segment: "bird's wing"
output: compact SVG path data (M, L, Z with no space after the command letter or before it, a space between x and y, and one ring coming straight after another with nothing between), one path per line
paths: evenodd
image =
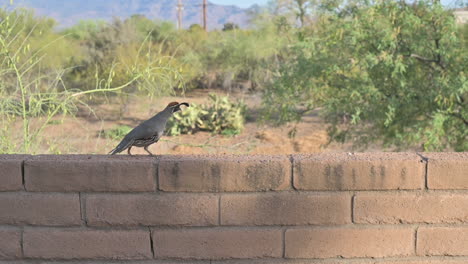
M127 137L131 139L137 140L138 139L144 139L153 137L155 133L154 129L151 128L151 126L149 126L147 122L144 122L142 123L136 127L125 136L127 139Z
M147 122L144 122L139 125L130 131L122 140L115 149L112 150L109 154L113 155L121 152L131 146L136 140L143 139L147 139L153 137L155 132ZM159 140L160 135L157 135L157 136Z

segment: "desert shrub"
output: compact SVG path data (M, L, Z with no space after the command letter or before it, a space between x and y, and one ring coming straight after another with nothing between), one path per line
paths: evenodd
M236 102L231 102L228 96L220 96L213 94L209 94L210 102L207 104L193 104L185 110L177 113L169 120L167 134L170 135L191 134L200 131L209 131L217 134L230 135L238 134L242 131L244 124L244 114L246 106L242 101Z
M106 138L116 140L120 140L127 134L132 130L132 127L125 125L119 125L109 130L104 130L103 132L103 136Z
M385 146L406 149L417 146L428 151L451 149L465 152L468 148L468 80L467 76L468 62L467 49L461 34L461 26L456 24L452 12L446 9L437 1L422 0L409 5L404 1L368 1L354 0L319 13L311 32L293 46L294 59L283 64L273 85L268 86L263 95L266 117L278 123L299 120L313 109L320 108L323 115L330 124L329 131L331 139L340 142L348 141L365 148L370 143L381 143ZM323 3L332 3L332 0L322 0Z
M133 87L144 90L149 95L174 92L175 87L181 87L181 77L179 69L175 67L171 60L170 56L163 57L150 52L152 47L150 41L146 39L138 46L131 46L139 52L132 53L134 60L125 61L125 69L122 65L124 60L111 62L105 72L96 70L92 77L94 81L93 85L84 90L77 89L64 77L70 70L66 66L69 62L57 55L62 54L63 49L59 46L67 47L68 40L53 32L54 21L35 17L31 12L24 10L8 11L0 8L0 127L7 128L21 124L19 129L0 129L0 153L35 153L42 142L52 145L43 140L43 134L44 130L56 116L74 115L78 110L78 105L89 107L85 100L87 96L124 92ZM126 71L128 77L123 81L118 79L120 71ZM158 81L158 86L150 85ZM56 54L52 57L49 53Z

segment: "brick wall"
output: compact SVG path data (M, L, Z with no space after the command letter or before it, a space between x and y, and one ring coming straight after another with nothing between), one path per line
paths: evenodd
M0 263L36 264L51 263L149 263L264 264L268 263L367 264L455 264L468 263L468 153L376 153L360 154L343 153L338 154L275 156L165 156L161 157L95 156L44 156L10 155L0 156Z

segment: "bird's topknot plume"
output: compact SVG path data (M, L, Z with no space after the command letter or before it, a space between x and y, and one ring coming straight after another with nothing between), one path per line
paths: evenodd
M179 104L178 102L173 102L169 103L167 107L171 107Z

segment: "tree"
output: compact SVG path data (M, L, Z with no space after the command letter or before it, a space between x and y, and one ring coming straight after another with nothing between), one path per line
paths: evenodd
M203 27L198 24L191 24L189 27L189 31L191 32L195 32L202 31L203 29Z
M466 73L468 66L468 50L461 36L461 30L450 11L446 10L436 1L425 0L409 5L405 1L365 0L356 0L329 8L318 17L310 35L294 47L294 59L284 65L276 82L268 88L264 95L264 102L269 118L275 117L280 123L299 119L310 110L320 106L327 121L331 123L329 130L332 140L342 141L352 141L362 146L372 142L382 142L387 146L393 145L405 148L410 145L421 144L425 150L441 150L449 147L460 151L468 149L468 83ZM322 1L324 7L328 1Z
M223 26L222 32L223 31L228 31L232 30L239 29L239 26L237 24L230 22L226 23Z
M317 0L277 0L269 3L270 8L276 15L280 15L292 17L295 21L295 24L299 23L299 27L303 28L307 24L306 22L311 20L312 13L317 7Z

